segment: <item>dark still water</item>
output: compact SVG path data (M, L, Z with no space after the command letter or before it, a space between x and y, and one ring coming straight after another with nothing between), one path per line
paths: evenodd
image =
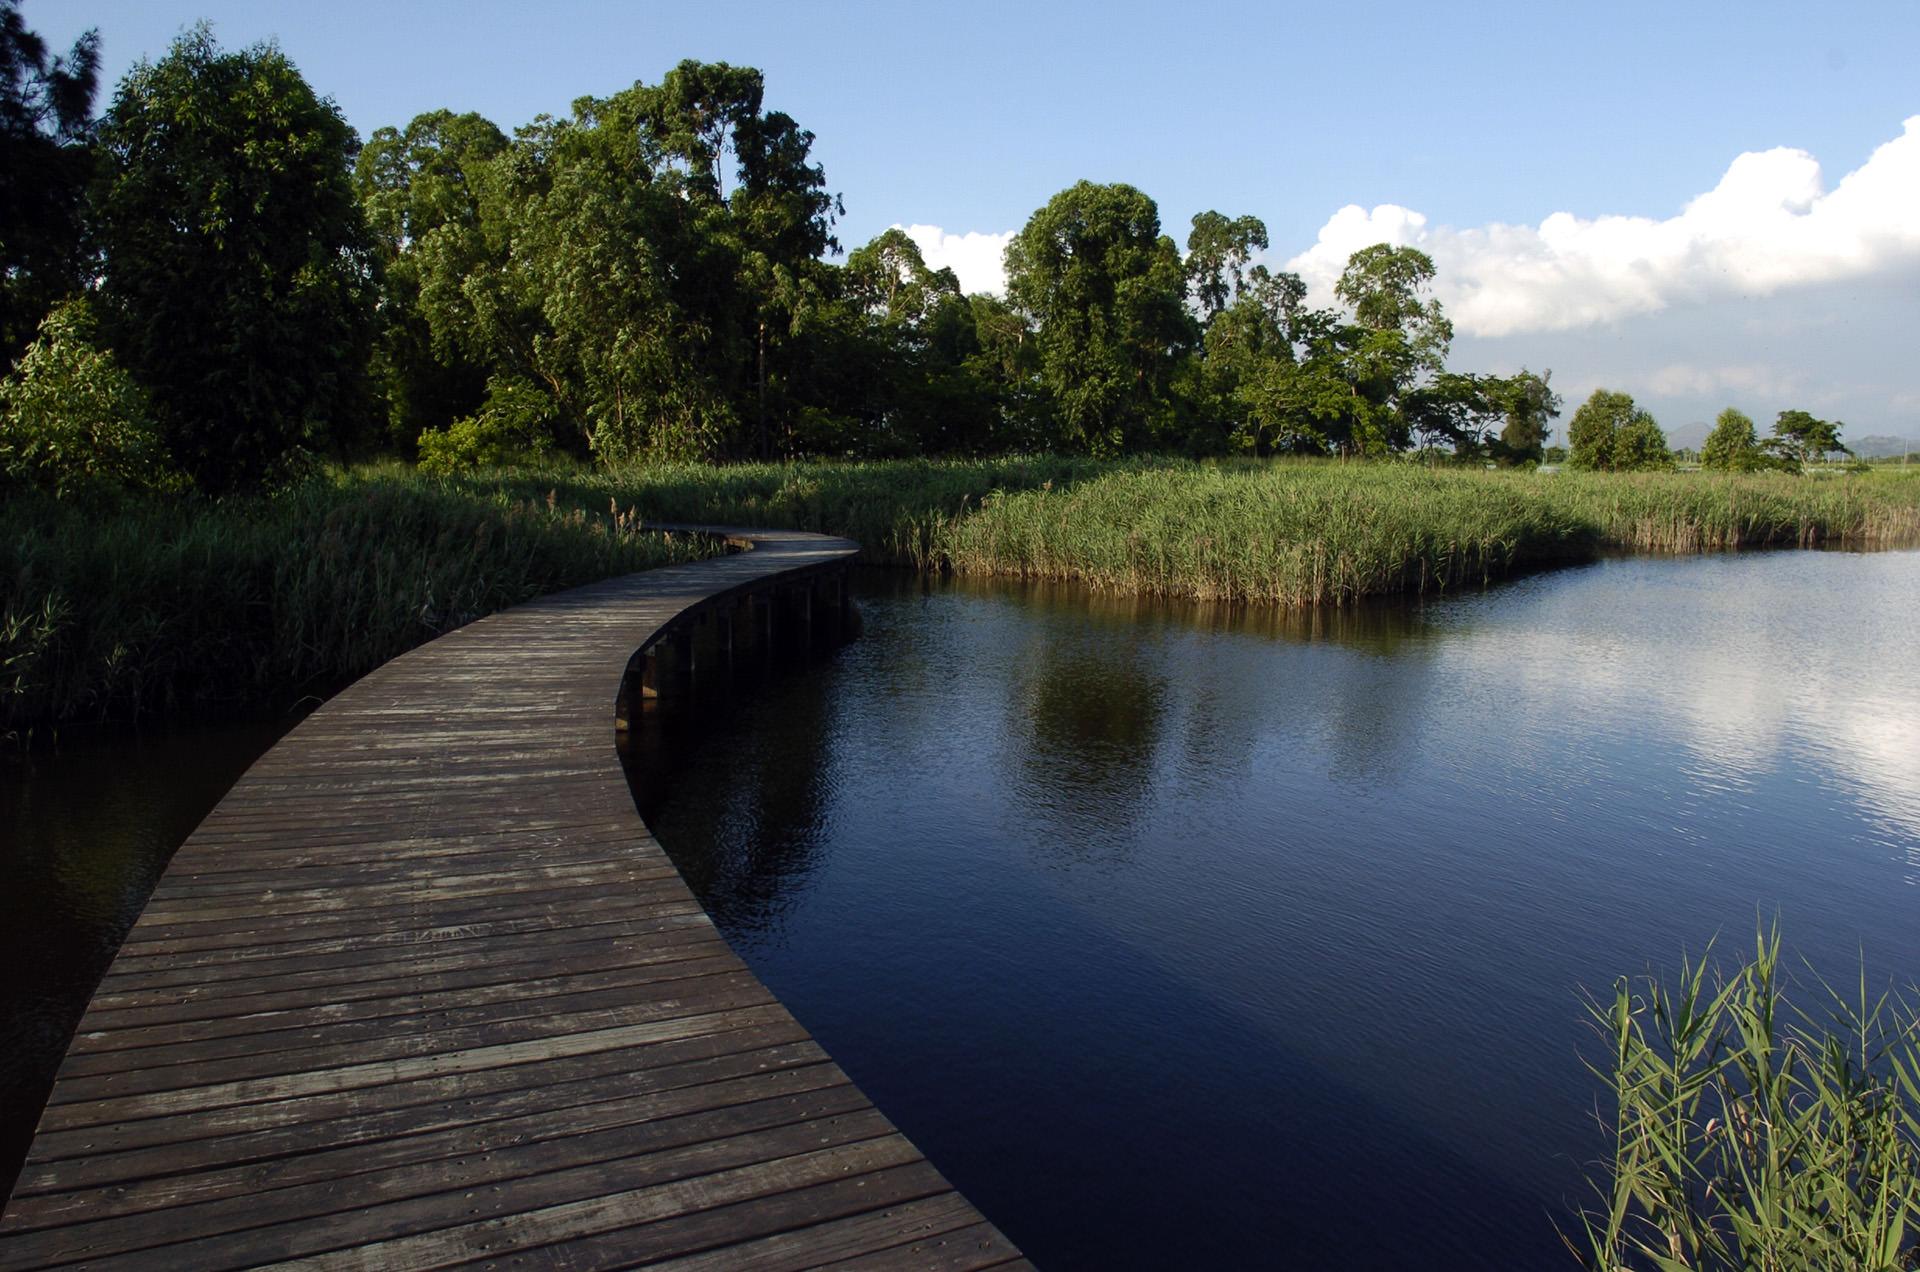
M174 851L247 767L296 721L142 731L69 731L56 750L0 754L0 872L0 1086L0 1205L13 1186L57 1068L85 1006Z
M1613 561L1421 607L1302 619L1104 600L1074 591L879 580L862 597L866 635L824 665L658 715L635 744L644 813L734 942L852 1075L976 1203L1045 1267L1572 1268L1556 1232L1589 1197L1586 1167L1604 1151L1581 996L1706 944L1746 949L1758 916L1779 916L1790 949L1833 977L1854 976L1862 948L1876 980L1920 981L1920 719L1920 553Z

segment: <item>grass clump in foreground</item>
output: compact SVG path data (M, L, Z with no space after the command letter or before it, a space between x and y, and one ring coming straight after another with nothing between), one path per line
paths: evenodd
M304 694L326 692L420 643L486 614L550 591L718 551L704 540L643 532L627 513L554 500L458 488L397 471L312 479L275 495L214 502L136 498L94 509L24 492L8 494L0 512L0 726L15 732L48 722L172 710L254 712L283 709Z
M1920 1260L1920 1021L1906 1004L1870 995L1863 972L1858 988L1845 994L1821 984L1818 1014L1791 1006L1780 981L1778 930L1760 935L1752 961L1710 980L1707 960L1683 964L1677 983L1619 981L1611 1002L1590 1007L1610 1050L1610 1064L1594 1071L1611 1086L1615 1116L1614 1155L1599 1191L1603 1207L1582 1216L1591 1267L1617 1272L1629 1269L1792 1272L1912 1269Z
M1494 472L1404 464L1319 461L1092 461L1041 459L633 467L597 473L493 475L467 479L475 489L506 489L527 496L555 482L567 497L593 507L614 499L651 519L783 526L843 534L861 541L870 559L934 570L1076 581L1110 592L1297 605L1346 603L1367 596L1479 586L1524 570L1593 559L1600 551L1691 552L1774 545L1879 544L1920 541L1920 473L1831 476Z

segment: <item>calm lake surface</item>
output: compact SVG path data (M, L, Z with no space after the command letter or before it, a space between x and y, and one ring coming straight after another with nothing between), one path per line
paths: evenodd
M1610 561L1455 599L1317 618L1103 600L1074 590L879 579L861 597L866 634L827 663L659 712L630 748L646 816L734 943L852 1075L949 1176L1044 1267L1575 1267L1555 1233L1589 1197L1586 1168L1603 1152L1582 996L1719 939L1732 952L1750 946L1757 918L1779 917L1791 951L1830 975L1920 981L1920 552Z

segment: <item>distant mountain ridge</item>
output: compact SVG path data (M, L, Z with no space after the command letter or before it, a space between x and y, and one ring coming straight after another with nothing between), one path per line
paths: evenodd
M1903 438L1886 435L1874 435L1855 440L1847 439L1843 432L1842 439L1858 457L1865 459L1898 456L1911 452L1920 455L1920 438Z

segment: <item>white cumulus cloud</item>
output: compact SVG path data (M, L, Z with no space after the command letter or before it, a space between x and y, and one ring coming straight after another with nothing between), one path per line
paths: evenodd
M1577 328L1662 310L1672 305L1772 294L1788 289L1891 273L1920 272L1920 115L1905 120L1902 135L1879 147L1864 164L1827 190L1817 159L1804 151L1786 148L1740 154L1717 183L1668 219L1610 215L1588 218L1557 211L1536 226L1496 224L1472 228L1430 227L1422 213L1395 205L1343 207L1324 224L1314 245L1286 263L1325 299L1351 251L1378 242L1420 247L1436 261L1436 291L1460 333L1489 337Z
M950 233L938 226L918 224L902 226L896 223L892 228L903 229L914 241L931 269L953 268L965 293L988 292L1001 296L1005 291L1004 252L1015 231L992 233L973 231L962 234Z

